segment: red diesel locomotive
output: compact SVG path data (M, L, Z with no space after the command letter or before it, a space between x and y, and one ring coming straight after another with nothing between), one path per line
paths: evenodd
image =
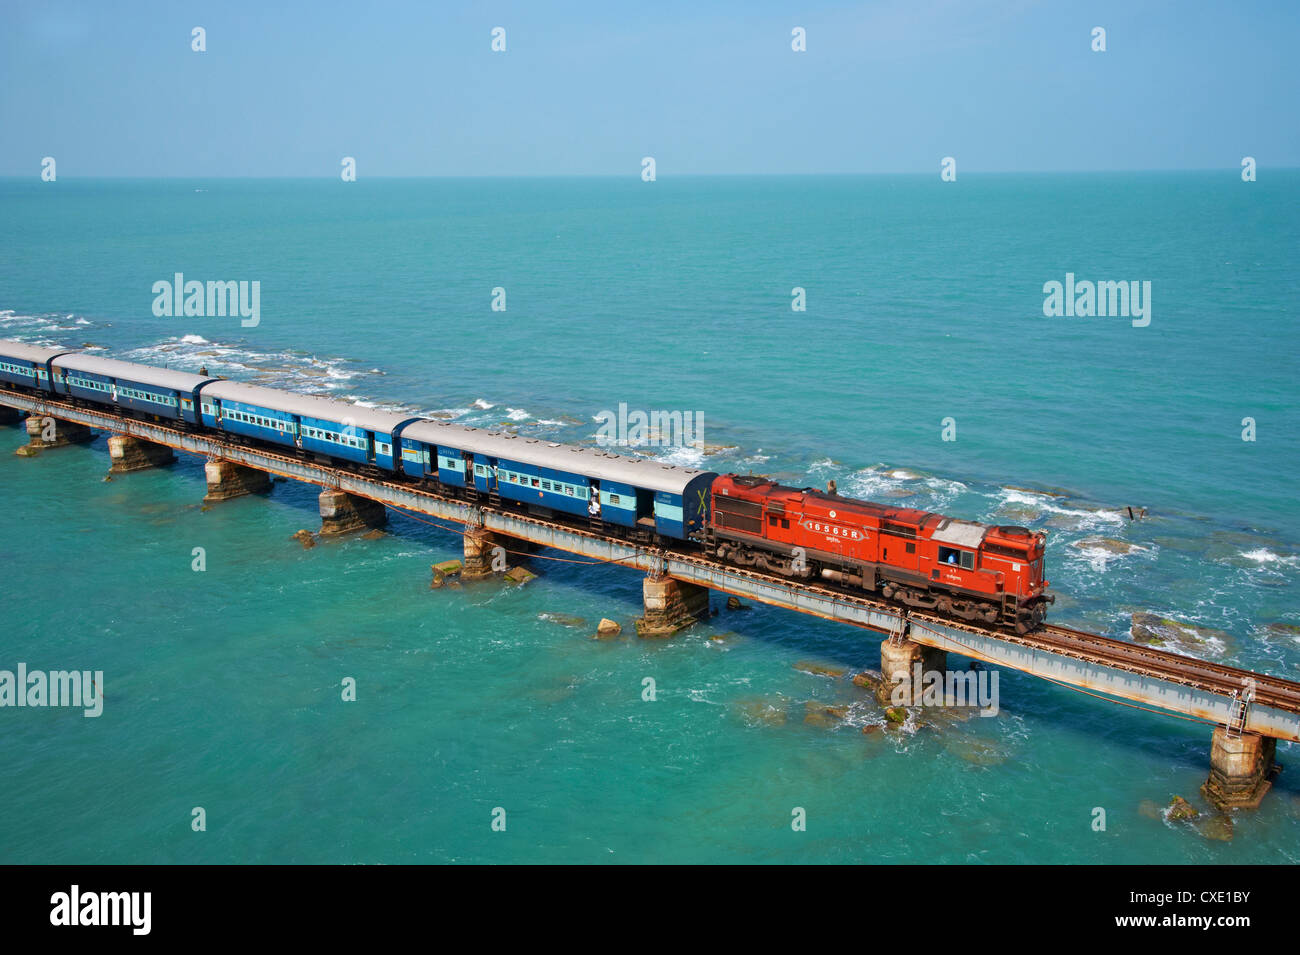
M965 620L1010 627L1023 634L1040 626L1053 599L1043 578L1044 535L1019 527L995 526L959 520L922 510L886 506L813 490L782 486L762 477L725 475L713 481L711 516L705 542L706 552L731 563L806 579L818 577L901 602L907 606Z

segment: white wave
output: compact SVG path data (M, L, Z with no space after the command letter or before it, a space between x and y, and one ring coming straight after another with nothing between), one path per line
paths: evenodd
M528 412L524 409L507 408L506 418L513 421L521 421L527 419L529 416Z
M998 504L994 511L1003 507L1016 506L1028 507L1038 511L1040 515L1057 515L1071 519L1071 530L1090 531L1106 527L1124 526L1127 522L1124 513L1117 509L1070 507L1059 503L1059 498L1044 494L1008 488L1000 488L996 496Z
M662 463L686 468L701 469L704 465L704 454L702 449L688 446L678 446L676 447L658 449L654 455L654 459Z
M1240 554L1242 558L1253 561L1261 565L1272 564L1281 564L1287 566L1295 566L1300 565L1300 557L1294 556L1284 556L1276 554L1266 548L1261 547L1250 551L1245 551Z
M483 410L489 410L496 406L482 398L479 398L474 400L473 407Z
M1118 551L1101 543L1092 543L1085 541L1080 541L1063 551L1068 560L1085 562L1092 571L1100 574L1108 571L1111 566L1127 557L1145 555L1153 558L1158 548L1130 544L1128 551Z

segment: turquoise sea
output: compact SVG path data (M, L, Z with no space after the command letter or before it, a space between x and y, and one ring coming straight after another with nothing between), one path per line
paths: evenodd
M580 442L593 441L595 414L619 407L701 411L707 448L660 451L672 462L755 473L975 519L1047 529L1055 621L1127 639L1133 612L1148 611L1208 628L1181 651L1300 680L1300 506L1296 506L1300 171L1272 172L1246 184L1233 167L1218 173L938 176L376 180L0 180L0 337L106 349L106 353ZM22 428L0 428L0 561L8 595L0 668L103 670L104 713L0 709L0 862L1300 862L1300 747L1278 746L1284 769L1261 809L1203 829L1166 821L1158 811L1177 793L1201 807L1211 729L1002 671L999 716L863 733L885 722L878 705L848 681L800 670L805 663L853 672L879 666L878 640L861 632L764 606L719 615L668 642L590 639L602 616L630 625L641 609L638 573L532 557L532 583L431 590L429 564L460 555L457 535L399 516L381 539L328 541L306 551L290 535L319 525L314 487L278 482L270 494L202 509L202 461L105 480L105 440L19 459ZM262 319L154 317L152 284L180 272L188 279L260 281ZM1151 281L1151 319L1044 317L1044 282ZM844 720L806 721L810 703L849 707ZM344 677L357 680L357 702L339 699ZM807 832L791 831L793 808L807 810ZM807 311L791 311L792 288L806 289ZM206 810L207 831L191 831L193 807ZM193 548L205 548L207 571L191 570Z

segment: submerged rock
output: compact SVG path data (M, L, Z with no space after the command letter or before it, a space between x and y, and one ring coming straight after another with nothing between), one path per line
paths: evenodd
M1230 841L1233 837L1233 822L1231 816L1225 813L1218 813L1205 818L1197 828L1197 831L1205 838L1217 841Z
M585 618L569 615L545 612L538 615L538 619L556 623L562 626L573 628L587 628L588 622Z
M906 708L898 706L892 706L885 709L884 714L887 720L891 723L900 725L907 721L907 712Z
M1133 612L1131 632L1134 642L1150 645L1162 645L1177 644L1196 651L1214 650L1220 653L1231 644L1233 637L1224 631L1185 622L1147 612Z
M314 535L309 531L305 529L301 529L292 535L291 538L299 541L304 549L310 549L316 545L316 540Z
M805 706L805 713L804 722L811 725L826 727L832 727L843 721L847 714L848 707L841 705L830 705L814 701L806 701Z
M748 724L755 725L784 725L787 719L786 701L779 698L775 701L759 698L738 699L733 705L735 709Z
M1154 801L1149 799L1142 799L1138 806L1138 811L1139 815L1149 819L1158 820L1163 818L1163 811L1160 805Z
M1039 496L1054 498L1062 498L1068 496L1068 492L1060 489L1042 490L1010 485L1003 485L1003 489Z
M852 677L852 683L857 687L868 690L874 693L877 692L883 683L883 678L878 672L872 671L863 671L856 674Z
M1182 796L1174 795L1167 810L1167 818L1172 821L1181 821L1195 819L1200 815L1199 811L1189 803Z
M1089 537L1073 542L1070 546L1082 550L1094 550L1099 549L1113 555L1125 555L1138 551L1145 551L1146 548L1124 541L1112 538L1102 537Z
M842 677L847 672L846 668L829 665L825 665L810 661L798 661L792 667L799 671L814 675L836 678Z
M1001 751L993 744L980 739L959 736L945 740L945 749L964 760L975 765L984 766L1000 765L1007 760L1007 755Z

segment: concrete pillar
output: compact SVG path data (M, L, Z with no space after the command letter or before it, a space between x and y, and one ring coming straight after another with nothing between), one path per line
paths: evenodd
M899 642L887 639L881 643L881 666L882 680L877 691L879 703L886 706L896 705L895 700L903 701L901 705L915 705L922 687L915 685L916 667L920 663L922 675L934 670L942 674L946 672L946 651L933 648L905 639Z
M205 504L269 490L271 485L270 476L265 472L221 459L210 459L205 464L205 474L207 482L207 493L204 498Z
M123 435L111 435L107 442L111 460L110 474L123 473L170 464L175 461L175 456L171 448L131 436Z
M45 449L87 442L94 438L91 430L87 425L59 420L49 416L33 415L26 418L26 429L29 436L29 444L17 450L19 456L33 456Z
M0 405L0 425L10 425L19 423L22 419L24 413L19 410L5 405Z
M497 536L481 527L467 526L463 539L464 557L460 573L461 580L479 580L503 573L507 570L504 550L496 553L495 549L499 546Z
M681 581L668 577L656 577L648 574L643 583L644 616L636 620L636 630L640 637L668 637L708 616L709 612L709 588Z
M384 525L387 520L387 510L382 503L335 489L324 489L319 496L319 508L322 521L321 535L334 535L376 528Z
M1211 771L1202 791L1208 800L1221 810L1232 808L1257 808L1270 786L1276 743L1274 738L1248 733L1230 737L1224 727L1215 727L1212 738Z

